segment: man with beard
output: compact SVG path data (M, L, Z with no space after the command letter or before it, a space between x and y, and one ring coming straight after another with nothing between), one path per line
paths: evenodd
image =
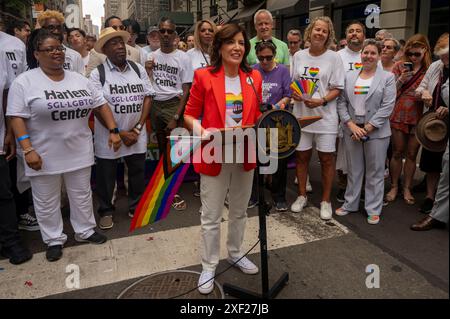
M341 58L346 72L360 72L362 67L361 60L361 50L365 37L365 26L361 23L357 21L349 23L346 29L346 40L347 46L337 52ZM344 197L347 184L347 169L345 151L343 144L342 134L340 131L338 141L336 165L336 169L338 173L338 188L337 201L342 203L345 201Z

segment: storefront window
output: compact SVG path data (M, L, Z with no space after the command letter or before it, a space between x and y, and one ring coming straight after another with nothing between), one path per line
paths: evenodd
M432 47L434 47L435 44L440 35L445 32L448 32L449 28L449 19L448 15L449 11L449 4L448 0L432 0L431 3L429 24L428 35L429 40Z

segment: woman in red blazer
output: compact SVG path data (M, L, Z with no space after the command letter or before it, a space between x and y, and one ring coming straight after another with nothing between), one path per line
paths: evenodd
M199 135L207 139L213 129L219 129L250 126L254 125L260 115L259 102L262 97L262 79L259 72L251 69L245 60L251 47L244 29L235 24L227 24L214 36L213 49L210 67L195 71L194 80L184 114L184 119L188 129L194 130L194 134ZM199 280L199 291L203 294L208 294L213 290L215 270L220 258L220 227L225 197L229 193L229 214L227 248L228 252L228 261L246 274L258 274L258 267L240 253L245 229L247 205L251 194L253 176L256 162L254 154L255 149L246 143L235 147L241 151L244 147L244 163L230 163L216 159L212 161L205 156L196 163L194 157L194 167L201 177L201 193L202 209L201 222L202 248L202 264L203 270ZM224 149L226 153L228 144Z

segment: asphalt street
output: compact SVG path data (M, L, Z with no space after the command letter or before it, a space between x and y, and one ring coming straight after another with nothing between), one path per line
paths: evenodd
M272 212L268 219L269 237L269 277L272 284L284 272L289 272L289 284L282 289L277 298L284 299L340 299L344 298L405 299L448 299L449 273L449 229L414 232L409 229L410 225L424 216L417 210L424 194L416 194L417 204L409 207L400 199L384 208L380 225L368 225L362 212L340 217L333 216L334 220L330 222L321 221L319 217L320 195L320 165L314 156L310 166L310 178L314 191L309 196L309 208L300 214ZM22 232L25 240L35 254L33 260L21 266L13 266L3 259L0 263L0 298L99 298L116 299L124 289L145 276L171 269L201 271L197 236L200 223L198 210L200 206L200 200L193 196L193 183L184 183L180 191L189 204L187 210L181 212L173 210L166 219L129 234L130 218L126 216L127 206L124 194L118 200L114 228L104 232L110 240L109 249L74 242L68 211L64 211L65 231L69 238L64 250L64 258L51 265L45 260L45 247L38 232ZM51 284L52 280L64 280L67 276L62 269L60 276L47 273L56 264L62 267L73 263L87 266L81 266L81 280L88 277L79 289L57 288L58 284ZM261 277L244 275L235 269L230 269L217 278L217 284L231 283L253 291L261 291ZM251 247L257 238L257 207L248 211L251 228L246 246ZM108 250L117 250L125 256L127 267L121 269L119 261L109 270L111 259L102 251L95 255L99 249ZM366 282L370 272L365 270L375 265L379 270L379 288L368 288ZM294 169L289 169L287 198L289 204L295 200ZM259 250L255 249L248 254L254 262L259 264ZM141 245L156 244L158 258L152 251ZM226 269L227 263L221 259L217 272ZM339 208L339 203L335 202L336 186L333 190L333 209ZM165 265L165 255L170 255ZM111 271L108 277L102 275Z

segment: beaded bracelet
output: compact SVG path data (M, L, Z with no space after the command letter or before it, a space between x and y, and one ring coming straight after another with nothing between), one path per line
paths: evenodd
M34 151L34 148L30 147L24 150L23 151L23 155L25 156L31 152Z

